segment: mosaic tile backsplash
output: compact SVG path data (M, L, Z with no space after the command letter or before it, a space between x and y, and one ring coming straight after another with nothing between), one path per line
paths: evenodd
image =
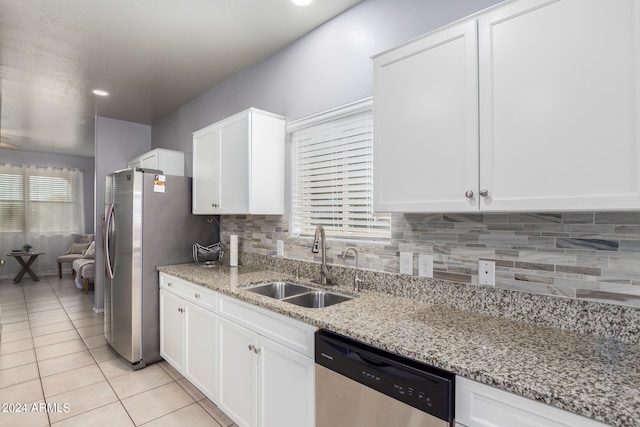
M399 273L399 252L414 252L414 272L417 276L417 254L432 254L434 258L434 278L468 284L478 284L478 260L492 260L496 262L496 288L581 299L640 308L640 213L603 212L587 213L509 213L487 214L392 214L392 236L390 241L368 242L333 239L327 239L327 263L352 267L355 263L353 255L342 258L343 251L350 246L357 247L359 254L359 266L364 269L394 273ZM320 256L311 252L311 237L290 236L287 216L222 216L223 241L228 244L230 234L239 234L241 252L269 255L276 255L276 240L283 240L285 244L284 258L320 262Z

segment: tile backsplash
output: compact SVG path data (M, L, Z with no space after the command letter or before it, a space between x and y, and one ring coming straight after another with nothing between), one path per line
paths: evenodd
M399 272L399 252L414 252L414 273L417 274L417 254L432 254L434 259L434 278L469 284L478 284L478 260L493 260L496 264L496 287L505 289L588 300L636 307L640 307L640 212L578 212L572 213L421 214L392 214L392 236L389 241L369 242L332 239L327 240L327 259L330 264L354 266L353 255L343 259L341 255L347 247L354 246L358 249L360 268L395 273ZM285 241L285 258L320 262L320 256L311 252L311 237L289 236L287 216L254 216L236 215L222 217L223 241L228 244L230 234L239 234L241 252L269 255L276 255L276 240Z

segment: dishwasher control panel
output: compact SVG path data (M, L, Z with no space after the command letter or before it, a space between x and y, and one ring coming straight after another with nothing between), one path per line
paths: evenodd
M316 333L315 345L316 363L368 387L446 421L452 421L454 417L454 393L455 375L431 366L386 351L332 332L321 330Z

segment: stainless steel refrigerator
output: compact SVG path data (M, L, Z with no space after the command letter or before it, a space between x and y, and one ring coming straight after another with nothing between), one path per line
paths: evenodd
M105 284L104 289L105 337L112 347L137 369L160 359L159 330L159 295L157 266L162 265L192 262L192 247L194 243L208 244L218 241L218 230L208 217L191 215L191 178L176 176L162 176L160 171L125 169L106 176L104 241L105 251Z

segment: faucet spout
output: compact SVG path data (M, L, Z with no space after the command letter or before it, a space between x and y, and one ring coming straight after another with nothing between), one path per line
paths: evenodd
M315 230L314 241L312 249L312 252L315 253L321 252L322 259L321 264L320 279L317 281L312 281L322 285L331 285L332 275L326 263L326 242L325 231L322 225L318 225Z

